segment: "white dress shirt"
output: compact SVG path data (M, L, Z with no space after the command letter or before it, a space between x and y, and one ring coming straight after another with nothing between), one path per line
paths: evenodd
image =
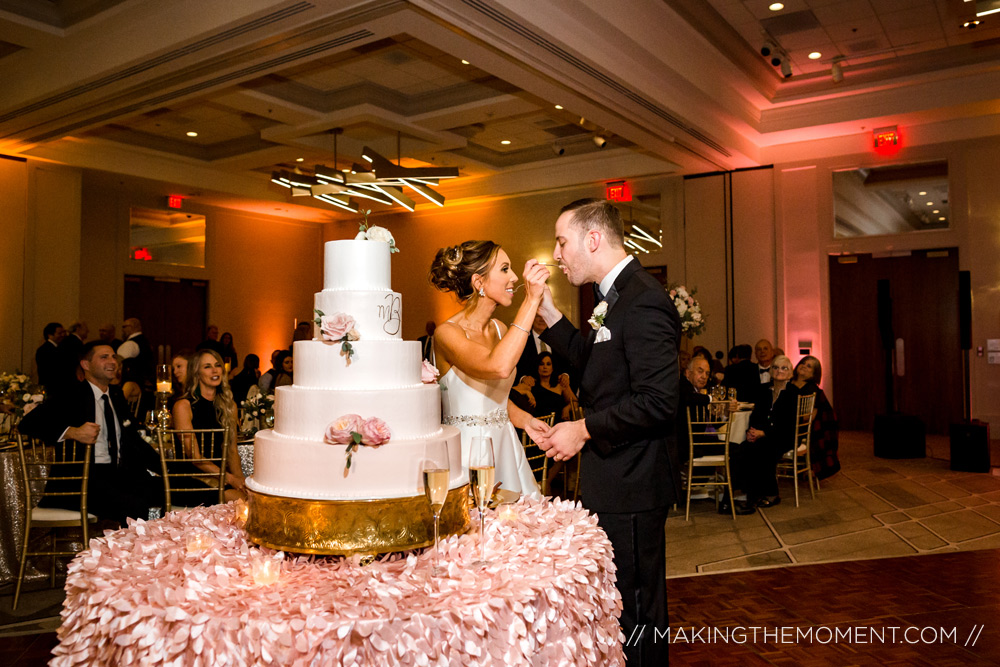
M600 281L599 286L600 291L606 298L615 281L627 264L634 259L632 255L628 255L611 269L607 275Z
M94 422L101 428L93 446L94 464L108 464L112 463L109 451L107 434L108 430L105 418L102 396L108 395L108 402L115 417L116 440L119 444L119 457L121 449L121 430L118 423L118 418L109 393L102 391L99 387L88 381L89 385L93 392L95 404L95 417ZM67 428L59 438L60 443L66 439Z
M141 332L137 332L129 336L129 337L125 342L120 345L116 353L123 358L132 358L137 357L140 351L138 344L132 339L142 334Z

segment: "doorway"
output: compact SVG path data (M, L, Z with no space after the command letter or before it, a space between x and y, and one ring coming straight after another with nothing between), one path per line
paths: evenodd
M145 276L125 275L124 318L135 317L141 321L144 333L152 347L157 363L170 363L170 355L185 350L193 351L203 339L206 327L207 309L207 281Z
M959 285L958 249L924 250L886 257L863 254L829 257L833 377L836 390L836 407L841 429L872 431L875 415L895 410L918 417L925 423L929 434L947 434L950 423L962 419L963 393L958 307ZM880 280L890 299L880 310L878 293ZM887 361L892 364L891 385L885 370Z

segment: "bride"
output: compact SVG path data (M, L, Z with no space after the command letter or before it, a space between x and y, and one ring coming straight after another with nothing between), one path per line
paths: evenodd
M525 346L549 272L533 258L524 267L525 296L510 329L492 317L497 305L507 306L512 304L517 277L504 250L493 241L467 241L462 244L439 250L431 266L430 279L438 290L453 292L464 307L436 329L434 339L435 362L440 372L443 422L459 427L462 433L462 465L467 468L471 436L491 435L494 447L496 478L504 489L538 496L538 487L513 427L524 428L533 439L539 439L550 427L514 405L508 398L515 376L516 364Z

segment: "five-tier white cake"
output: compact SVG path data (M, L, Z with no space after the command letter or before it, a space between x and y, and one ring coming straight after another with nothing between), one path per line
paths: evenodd
M442 535L463 530L469 518L464 496L467 477L461 465L460 433L456 427L441 425L440 386L421 382L421 343L401 339L401 295L390 288L390 244L381 241L341 240L325 244L324 290L315 296L316 310L327 315L344 314L354 319L358 339L350 342L354 353L348 357L340 342L324 340L318 326L315 340L294 342L294 385L276 388L274 429L257 432L254 449L254 473L247 481L250 517L246 526L252 540L286 550L319 553L385 552L411 548L429 543L433 531L432 516L424 494L422 474L425 446L432 440L446 440L451 462L449 499L442 515ZM392 433L388 442L377 447L361 446L353 452L351 466L347 468L347 444L330 444L323 439L331 422L350 414L381 419Z

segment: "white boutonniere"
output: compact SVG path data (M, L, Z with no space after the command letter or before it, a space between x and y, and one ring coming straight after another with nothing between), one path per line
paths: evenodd
M595 308L588 322L594 330L600 330L603 326L605 317L608 309L608 305L606 301L601 301Z

